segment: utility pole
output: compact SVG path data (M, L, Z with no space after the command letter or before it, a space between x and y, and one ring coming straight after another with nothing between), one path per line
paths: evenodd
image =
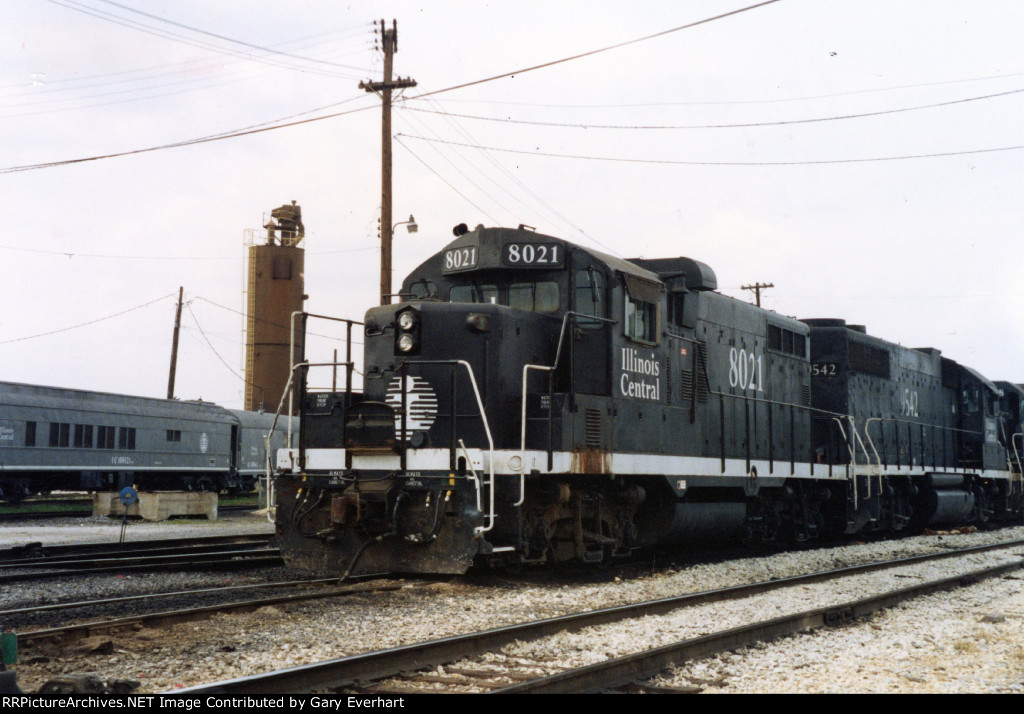
M761 290L764 289L773 288L775 284L754 283L756 284L741 286L741 289L755 291L756 306L761 307Z
M359 82L359 88L378 94L382 100L382 192L380 225L379 229L381 240L381 265L380 288L382 305L390 304L392 290L391 286L392 256L392 179L391 114L392 90L416 87L418 83L410 78L399 77L392 81L393 55L397 50L397 23L393 18L393 27L388 31L382 18L380 25L382 48L384 55L383 82Z
M167 399L173 399L174 395L175 377L181 318L183 299L183 286L180 286L172 342L172 348L167 395Z

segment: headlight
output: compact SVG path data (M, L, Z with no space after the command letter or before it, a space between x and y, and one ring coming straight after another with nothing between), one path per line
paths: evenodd
M400 351L406 353L412 352L416 346L416 340L412 334L402 334L397 341L397 345Z
M419 312L413 308L405 308L395 316L395 327L394 348L395 354L404 356L417 354L420 348L421 336L421 318Z
M398 317L398 325L401 330L406 331L412 330L416 324L416 319L415 314L411 311L402 312Z

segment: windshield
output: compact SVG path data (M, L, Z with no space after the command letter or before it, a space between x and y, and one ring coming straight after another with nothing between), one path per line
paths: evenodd
M485 303L500 304L519 309L543 313L556 313L560 307L560 295L558 283L553 281L537 281L535 282L518 282L505 287L492 284L469 284L452 286L449 293L449 302Z

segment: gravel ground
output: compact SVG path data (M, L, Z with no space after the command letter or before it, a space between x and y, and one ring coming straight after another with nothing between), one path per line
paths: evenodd
M238 615L219 615L202 623L184 623L162 630L138 630L115 637L108 654L58 647L23 650L18 668L20 686L29 691L58 674L82 672L141 681L139 692L157 692L365 651L554 615L875 560L1024 537L1024 527L989 533L922 536L908 539L739 558L725 562L685 562L632 569L632 574L589 571L457 578L399 592L318 601ZM952 593L926 597L845 627L799 636L686 664L658 681L675 686L698 686L707 692L1024 692L1024 603L1019 576L992 579ZM666 637L685 636L732 626L733 619L808 609L825 597L837 601L903 586L915 579L956 572L949 563L904 568L900 574L854 576L835 586L806 586L784 595L763 595L743 601L689 609L672 617L652 618L629 631L608 630L547 641L543 649L528 643L507 648L508 655L542 655L543 661L568 664L625 652L624 641L649 645ZM75 599L84 593L187 588L230 576L178 573L152 578L93 577L52 583L30 583L0 592L0 608L44 596L56 600ZM30 541L73 542L117 540L121 523L85 521L0 527L0 546ZM267 520L249 515L202 521L131 524L129 539L181 537L197 530L207 534L269 532ZM1024 556L1022 547L1010 553L973 557L956 571ZM244 577L291 577L278 569Z

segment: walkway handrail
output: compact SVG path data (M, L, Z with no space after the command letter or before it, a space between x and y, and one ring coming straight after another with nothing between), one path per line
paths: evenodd
M496 517L495 512L495 502L494 443L486 412L472 366L467 360L425 360L412 362L404 361L399 368L407 371L409 366L434 365L452 365L465 367L468 373L480 416L488 443L488 455L489 483L490 491L488 521L487 526L479 526L474 529L475 534L480 535L493 529ZM453 407L451 418L453 432L456 417ZM403 403L405 399L405 383L403 379L402 383ZM404 426L405 420L405 412L401 415ZM403 454L407 444L402 443ZM467 467L470 462L467 458Z

